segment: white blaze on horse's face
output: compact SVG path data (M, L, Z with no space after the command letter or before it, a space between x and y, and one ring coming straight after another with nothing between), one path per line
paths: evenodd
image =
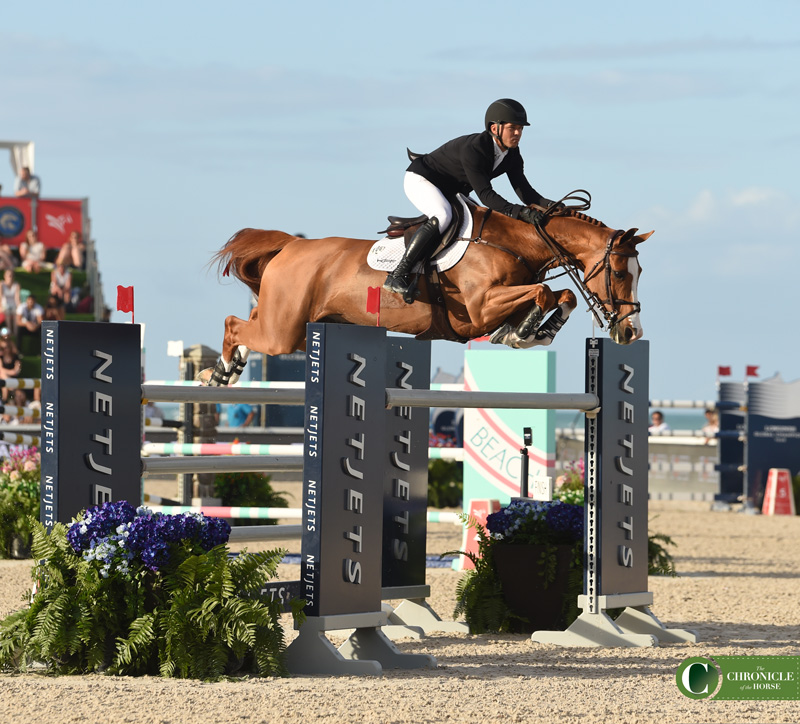
M631 301L638 305L638 282L641 269L637 257L629 257L628 262L628 270L631 277ZM639 339L643 336L643 331L639 311L637 311L628 318L630 322L630 326L633 332L633 336L630 341L635 341Z
M613 305L620 322L612 326L609 331L611 337L617 344L629 344L641 338L643 333L638 306L638 282L641 271L637 256L634 254L629 256L618 256L612 264L612 282L611 296L614 300Z

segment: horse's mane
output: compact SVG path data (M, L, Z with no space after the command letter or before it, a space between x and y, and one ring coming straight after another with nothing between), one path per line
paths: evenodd
M555 216L569 217L584 221L596 226L608 227L605 223L583 213L572 209L566 209L556 213Z

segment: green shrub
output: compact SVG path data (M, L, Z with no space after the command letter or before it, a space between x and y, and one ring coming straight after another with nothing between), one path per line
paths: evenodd
M40 452L35 448L30 448L19 452L12 452L9 457L3 460L0 466L0 558L12 557L12 550L16 538L19 551L27 551L32 541L32 531L30 519L39 517Z
M457 507L462 506L463 490L463 466L461 462L441 459L434 459L429 462L428 469L428 506L434 508Z
M289 508L289 503L281 494L274 491L270 483L270 477L256 472L242 472L238 473L223 473L217 474L214 480L215 497L221 498L222 506ZM276 524L276 520L264 520L247 518L233 519L233 525L251 525Z

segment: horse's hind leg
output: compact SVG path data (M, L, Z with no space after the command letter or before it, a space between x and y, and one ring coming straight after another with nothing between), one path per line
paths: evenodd
M222 353L214 367L204 370L198 375L198 379L210 386L226 386L235 384L240 378L244 370L250 351L247 346L237 343L237 330L239 325L257 324L257 307L252 310L248 323L231 315L226 319Z

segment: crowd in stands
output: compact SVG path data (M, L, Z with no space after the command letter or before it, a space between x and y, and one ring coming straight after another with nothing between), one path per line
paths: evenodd
M79 232L73 230L60 250L48 250L39 239L36 230L30 229L19 247L9 245L0 237L0 340L0 380L19 377L21 372L22 348L39 349L42 322L46 320L63 320L68 311L84 311L86 299L81 298L81 289L73 285L73 270L84 270L86 262L86 248ZM38 198L41 192L41 181L25 166L15 181L13 195L19 198ZM39 390L11 390L2 386L0 393L3 406L37 407ZM37 299L32 291L21 286L16 274L22 272L32 275L46 275L49 281L49 295L46 301ZM33 417L2 414L0 422L7 424L33 422ZM28 337L35 338L33 342L25 342ZM0 185L0 197L4 193Z

